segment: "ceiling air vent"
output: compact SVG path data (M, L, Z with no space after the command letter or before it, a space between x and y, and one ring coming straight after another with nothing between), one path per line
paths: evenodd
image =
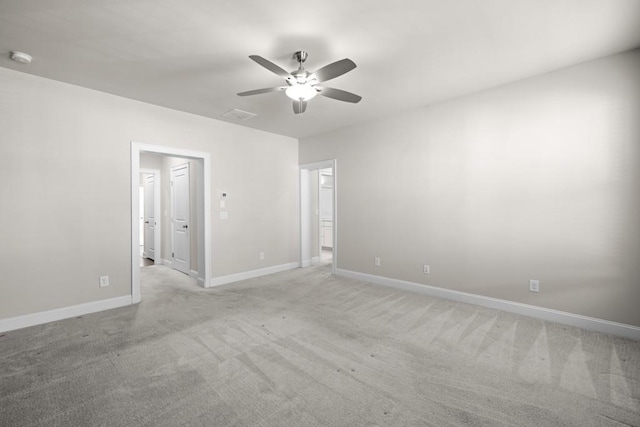
M257 116L257 114L252 113L245 111L236 109L232 109L221 115L221 117L228 119L240 121L246 121L253 118Z

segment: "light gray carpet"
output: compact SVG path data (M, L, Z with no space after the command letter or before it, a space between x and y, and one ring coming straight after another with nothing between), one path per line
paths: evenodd
M215 426L361 426L368 425L407 426L640 426L640 343L491 310L330 276L328 266L299 269L208 290L199 289L188 277L160 266L142 268L142 304L2 334L0 341L0 426L167 426L190 425Z

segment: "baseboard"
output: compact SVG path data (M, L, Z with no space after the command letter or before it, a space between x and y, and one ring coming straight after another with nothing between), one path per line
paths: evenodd
M199 276L199 272L195 270L190 270L190 272L189 276L196 279L197 281L198 286L205 288L205 283L204 278L203 278Z
M131 305L133 300L130 295L91 302L62 308L8 318L0 319L0 332L4 332L56 321L78 316L89 314L115 308Z
M605 320L546 308L473 294L427 285L347 270L341 269L336 269L336 275L380 285L401 289L422 294L490 308L552 322L559 323L584 329L622 337L640 341L640 327Z
M172 266L172 261L170 260L165 259L161 259L161 260L160 264L164 265L170 268L174 268Z
M259 269L223 276L211 278L207 286L205 287L211 287L218 286L235 282L255 278L300 267L298 262L294 262L292 263L285 264Z
M302 263L301 267L306 268L304 267L308 267L320 261L320 257L319 256L315 256L310 259L303 260Z
M206 286L205 281L203 277L198 277L197 280L197 285L200 287L205 288Z

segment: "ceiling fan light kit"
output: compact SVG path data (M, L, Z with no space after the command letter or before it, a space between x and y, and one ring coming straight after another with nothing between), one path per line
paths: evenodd
M295 52L295 57L299 64L298 69L289 73L274 63L258 55L250 55L249 57L260 65L279 76L285 79L287 86L259 89L238 93L239 96L247 96L273 92L284 91L287 96L293 100L293 109L295 114L302 114L306 109L306 102L319 94L326 97L346 102L357 103L362 99L359 95L333 88L318 86L319 83L330 80L356 68L356 64L347 58L330 64L314 72L305 71L303 64L309 55L306 51Z
M312 86L305 84L294 84L285 90L286 95L290 98L297 101L306 101L316 96L318 92Z

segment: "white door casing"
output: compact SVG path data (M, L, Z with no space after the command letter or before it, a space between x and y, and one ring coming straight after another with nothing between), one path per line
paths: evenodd
M151 174L144 175L144 244L143 257L153 260L156 260L155 247L155 228L157 225L154 197L155 193L155 175Z
M171 184L171 219L172 255L171 259L173 268L186 274L190 274L190 232L189 228L190 210L189 181L189 164L186 163L181 165L172 167L170 180Z

